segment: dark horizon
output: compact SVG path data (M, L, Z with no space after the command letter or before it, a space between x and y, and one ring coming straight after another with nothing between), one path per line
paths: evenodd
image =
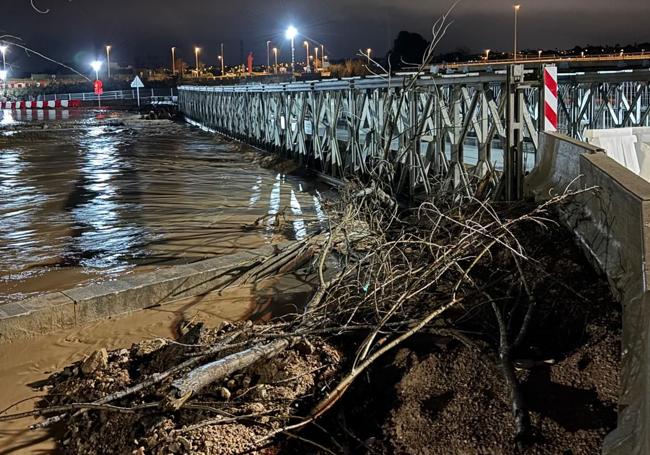
M216 65L220 42L225 44L225 60L228 65L241 64L241 55L253 50L258 64L266 63L266 41L271 40L280 50L280 61L287 61L291 52L283 30L293 23L305 38L325 45L327 54L334 59L354 56L360 48L372 48L376 55L385 55L399 31L406 30L419 33L427 39L431 39L430 25L448 8L449 2L437 2L433 5L423 0L404 0L399 5L385 0L358 0L353 3L340 0L329 0L327 7L315 0L270 0L261 5L254 0L242 0L227 5L207 4L199 0L188 0L182 3L169 0L115 0L109 3L75 0L37 0L39 8L51 10L45 15L33 10L28 0L14 0L6 9L0 29L3 33L21 37L24 44L56 60L70 63L82 72L88 72L88 62L96 58L105 58L104 45L112 45L112 61L128 64L139 62L145 65L165 64L170 58L170 46L177 46L177 55L192 65L194 45L202 48L201 62ZM650 41L646 23L650 18L650 3L646 0L620 0L615 3L608 0L547 0L541 5L529 0L521 0L518 34L519 48L563 49L592 44L611 45ZM458 5L452 15L453 24L437 49L439 54L465 48L477 53L486 48L505 51L513 48L513 1L495 0L487 4L478 0L465 0ZM52 67L45 60L15 49L8 56L8 63L18 72L27 72ZM300 36L296 44L297 59L305 58Z

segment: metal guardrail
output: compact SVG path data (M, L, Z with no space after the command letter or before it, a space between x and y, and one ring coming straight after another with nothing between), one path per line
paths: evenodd
M174 88L169 89L165 88L140 89L140 100L146 102L153 101L160 102L164 101L169 102L173 102L177 101L178 90ZM68 100L97 101L99 97L93 92L84 92L81 93L53 94L41 96L41 100L45 101ZM126 90L106 91L101 95L101 101L126 100L133 100L137 99L137 94L135 89Z

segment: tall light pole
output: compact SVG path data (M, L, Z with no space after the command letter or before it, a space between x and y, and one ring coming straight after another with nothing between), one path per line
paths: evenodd
M270 72L270 47L271 41L269 40L268 39L266 43L267 47L267 72Z
M3 70L0 70L0 81L2 82L3 88L3 96L6 96L7 92L6 87L6 83L8 75L8 74L7 70Z
M200 75L199 62L199 57L200 49L199 47L195 47L195 61L196 65L197 79Z
M110 45L106 45L107 66L107 76L109 80L111 78L110 59L110 54L112 46Z
M175 76L176 74L176 68L175 63L176 59L175 56L176 47L171 47L172 63L172 75Z
M491 49L486 49L485 52L486 55L485 56L486 61L490 60L489 59L489 55L491 51Z
M286 38L290 40L291 44L291 68L292 76L295 72L295 38L298 34L298 30L293 26L289 26L285 34Z
M225 74L224 70L225 66L224 59L224 45L225 44L221 43L221 53L220 57L221 63L221 71L223 77Z
M319 50L318 46L315 46L314 49L315 56L314 63L314 71L317 71L318 67L318 54Z
M324 62L325 56L324 50L324 46L325 45L321 44L321 58L322 62ZM322 63L321 66L322 67L323 67Z
M275 61L274 59L275 66L274 64L274 73L277 73L278 69L278 48L276 47L273 48L274 57Z
M514 45L513 62L516 62L517 58L517 25L518 15L521 5L519 4L515 4L514 7Z
M310 60L309 43L306 39L303 44L306 48L306 71L307 73L311 72L310 67Z
M3 86L3 95L6 96L7 94L7 85L6 80L7 82L8 73L6 67L6 53L8 49L8 45L0 45L0 52L2 55L2 60L3 66L1 71L0 72L0 80L2 80Z
M95 73L96 77L95 81L99 81L99 70L101 69L102 63L101 61L94 61L90 64ZM101 95L102 94L98 93L98 105L101 110Z
M8 46L6 45L0 45L0 52L2 55L3 67L3 71L6 71L6 53L8 49Z
M367 61L368 65L370 65L371 59L371 54L372 50L373 49L369 48L366 50L367 54Z

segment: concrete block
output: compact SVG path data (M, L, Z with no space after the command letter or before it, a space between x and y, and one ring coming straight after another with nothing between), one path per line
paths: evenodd
M44 334L74 326L76 322L74 301L63 294L57 292L30 298L23 301L19 304L15 303L0 306L0 342L7 342L22 338L27 338Z

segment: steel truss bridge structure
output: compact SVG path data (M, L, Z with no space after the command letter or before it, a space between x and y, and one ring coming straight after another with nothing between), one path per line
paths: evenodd
M215 86L179 86L179 108L187 118L213 131L299 160L325 175L336 178L380 172L395 191L412 196L434 192L434 182L451 185L469 194L478 182L489 180L501 197L512 200L522 196L524 173L534 165L538 146L538 134L544 124L543 110L545 91L540 70L524 70L522 66L514 65L503 71L454 75L408 75L261 85ZM558 127L561 132L582 140L587 129L650 125L650 70L636 70L560 74L558 90Z

